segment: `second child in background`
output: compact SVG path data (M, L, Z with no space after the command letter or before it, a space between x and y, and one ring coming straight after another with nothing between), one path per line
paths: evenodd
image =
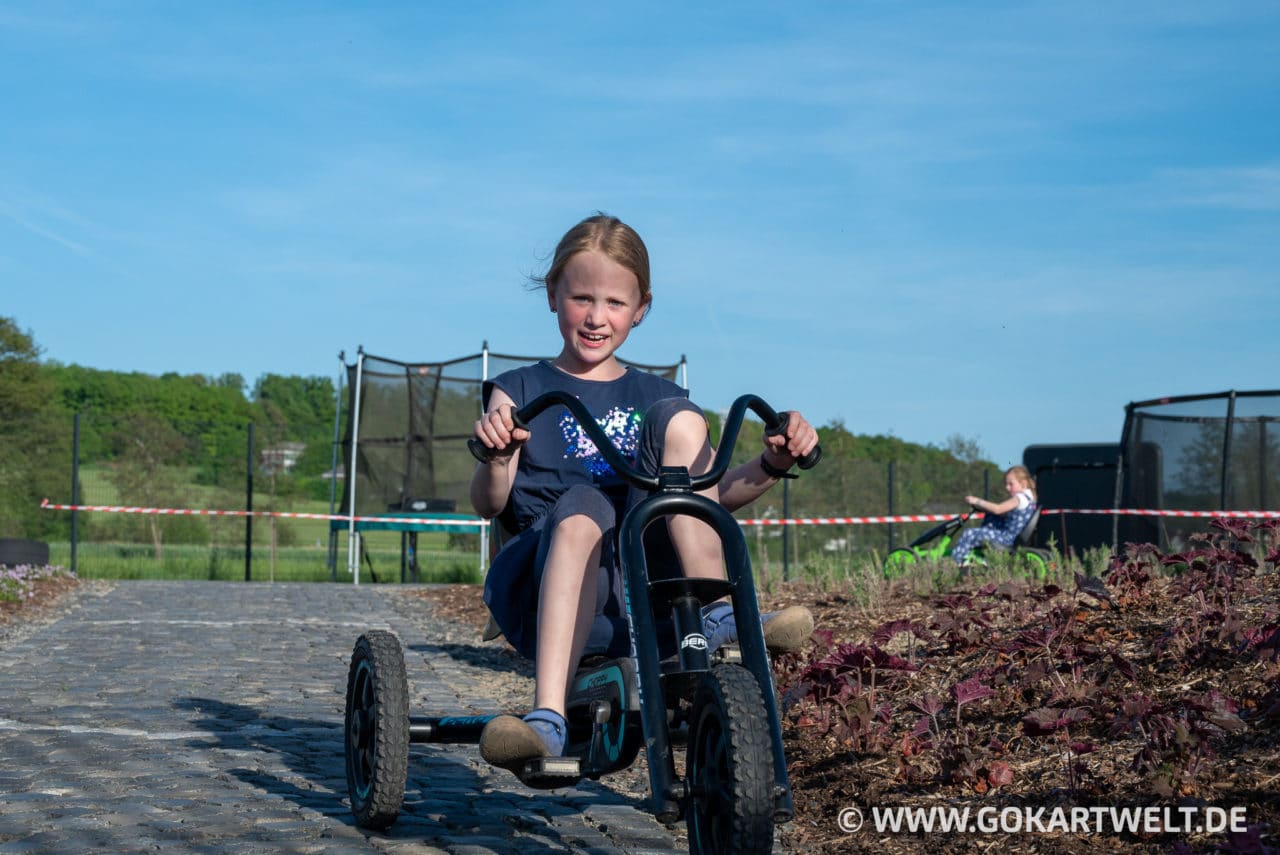
M1004 488L1010 497L998 503L970 495L965 496L965 502L985 514L982 524L978 527L965 530L956 543L951 557L963 566L971 552L979 544L990 543L1007 549L1013 545L1019 534L1033 515L1037 505L1034 480L1026 468L1020 465L1009 468L1004 474Z

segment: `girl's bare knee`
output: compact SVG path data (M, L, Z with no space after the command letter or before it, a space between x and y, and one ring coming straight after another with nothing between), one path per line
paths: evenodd
M690 466L704 456L710 458L710 449L706 420L699 414L688 410L675 413L667 424L663 442L662 464L670 466Z
M556 525L553 536L555 545L564 545L591 550L598 548L603 540L603 532L595 520L585 514L575 514L565 518Z

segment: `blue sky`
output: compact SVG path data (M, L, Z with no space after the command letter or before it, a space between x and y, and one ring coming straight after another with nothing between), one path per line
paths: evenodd
M942 446L954 435L974 440L1000 466L1018 462L1029 443L1118 441L1126 402L1172 394L1280 387L1280 3L1265 2L485 4L483 13L446 3L54 3L0 2L0 311L32 332L48 358L104 369L150 372L335 375L342 349L410 360L441 360L477 352L556 353L560 340L542 299L524 288L568 225L599 208L624 218L643 234L653 259L654 310L621 353L641 363L688 358L694 399L717 410L748 390L825 423Z

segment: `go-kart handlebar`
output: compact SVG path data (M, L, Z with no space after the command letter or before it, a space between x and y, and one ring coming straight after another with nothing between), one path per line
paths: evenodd
M601 427L577 398L562 390L546 392L511 413L512 421L517 428L528 430L530 422L545 410L558 404L567 408L613 470L634 486L650 491L659 489L659 477L641 472L615 447ZM789 412L779 413L758 396L748 394L738 397L731 406L722 431L721 441L709 472L690 478L691 490L699 491L716 484L727 470L746 410L753 410L764 422L766 437L784 434L789 418ZM478 439L467 440L470 452L482 463L487 463L495 452ZM810 469L822 458L821 446L815 446L810 453L796 461L801 469Z

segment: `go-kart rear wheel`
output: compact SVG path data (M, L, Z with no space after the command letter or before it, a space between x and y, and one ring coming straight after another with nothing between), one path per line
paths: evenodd
M890 579L896 579L908 574L922 558L914 548L908 547L902 547L892 550L888 555L883 566L885 578Z
M753 675L739 665L719 665L703 678L694 696L686 768L691 795L687 824L691 855L720 855L724 853L767 853L772 850L774 819L774 774L771 742L765 702Z
M1021 553L1021 561L1031 577L1037 580L1044 580L1047 576L1052 563L1052 556L1047 550L1028 548Z
M345 748L347 781L352 810L358 825L367 829L384 830L394 823L402 806L407 772L409 735L408 692L403 654L397 636L385 631L374 629L361 636L355 645L349 670L345 718Z

